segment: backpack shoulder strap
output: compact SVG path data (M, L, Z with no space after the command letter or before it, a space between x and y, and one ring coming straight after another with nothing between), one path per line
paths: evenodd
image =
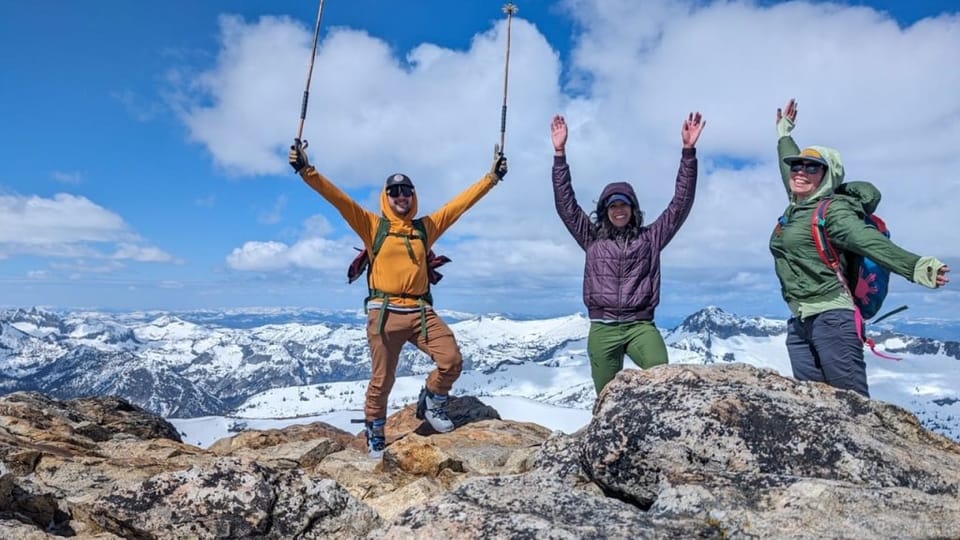
M413 219L412 224L417 233L416 235L411 234L393 233L390 232L390 222L385 216L381 216L372 247L372 252L368 254L369 262L372 267L373 262L380 250L387 236L393 235L404 238L407 245L407 249L412 260L416 260L408 240L413 237L418 237L423 244L426 252L428 245L428 239L427 230L425 224L421 218Z
M417 218L412 221L413 227L417 230L426 250L428 246L428 236L425 224L421 218Z
M379 252L385 239L389 235L390 223L387 217L381 216L376 235L375 236L372 247L371 261Z
M869 214L866 219L869 224L874 227L882 234L890 238L890 232L884 220L875 214Z
M840 268L840 257L830 241L826 229L826 218L829 207L833 200L832 198L825 198L819 202L812 216L811 223L814 242L820 257L827 266L836 271Z

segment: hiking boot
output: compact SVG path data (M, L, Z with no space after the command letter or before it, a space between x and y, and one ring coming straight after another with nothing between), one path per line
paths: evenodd
M443 433L449 432L454 429L454 425L447 415L445 409L446 404L448 399L448 395L441 395L432 393L424 387L419 396L416 414L416 418L427 421L436 432Z
M383 455L386 446L384 430L386 418L379 418L372 421L365 421L367 443L369 455L372 459L380 459Z

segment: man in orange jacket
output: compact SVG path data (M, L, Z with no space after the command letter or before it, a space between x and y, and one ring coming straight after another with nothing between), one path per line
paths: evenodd
M416 190L408 175L398 173L388 176L380 198L382 216L389 221L389 232L375 255L373 246L382 217L362 207L312 166L300 141L295 141L289 155L289 163L305 182L333 205L362 240L370 258L367 334L372 357L372 375L366 392L365 421L368 447L371 458L381 458L386 445L384 431L389 394L394 384L401 350L406 341L412 343L431 357L437 366L429 375L418 400L417 417L425 420L438 432L450 432L454 427L445 410L448 395L462 368L462 356L452 331L433 309L429 291L428 254L432 245L448 228L497 184L507 174L507 161L502 153L497 152L490 172L438 210L420 219L427 238L423 242L413 222L418 210Z

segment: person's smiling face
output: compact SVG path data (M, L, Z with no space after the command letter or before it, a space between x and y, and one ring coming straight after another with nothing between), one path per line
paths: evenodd
M802 199L811 196L820 187L825 175L825 169L823 165L816 162L799 160L792 162L790 166L790 187L793 194L798 198Z
M616 201L607 206L607 213L609 221L617 228L623 228L629 223L632 216L632 207L628 204L622 201Z
M410 211L414 192L414 187L405 185L395 185L387 188L388 201L391 208L398 216L404 216Z

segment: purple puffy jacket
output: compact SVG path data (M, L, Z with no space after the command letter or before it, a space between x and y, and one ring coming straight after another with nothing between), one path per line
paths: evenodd
M675 235L689 214L695 198L697 174L697 162L695 149L683 149L674 196L665 210L654 222L641 227L638 238L630 240L598 238L597 226L577 202L571 183L571 175L565 156L555 156L552 175L556 209L568 230L586 254L583 287L583 300L588 310L590 319L613 321L653 320L655 309L660 299L660 253ZM598 200L602 202L612 193L624 193L631 199L634 213L640 208L634 190L628 183L618 182L607 185ZM606 211L598 204L598 211Z

